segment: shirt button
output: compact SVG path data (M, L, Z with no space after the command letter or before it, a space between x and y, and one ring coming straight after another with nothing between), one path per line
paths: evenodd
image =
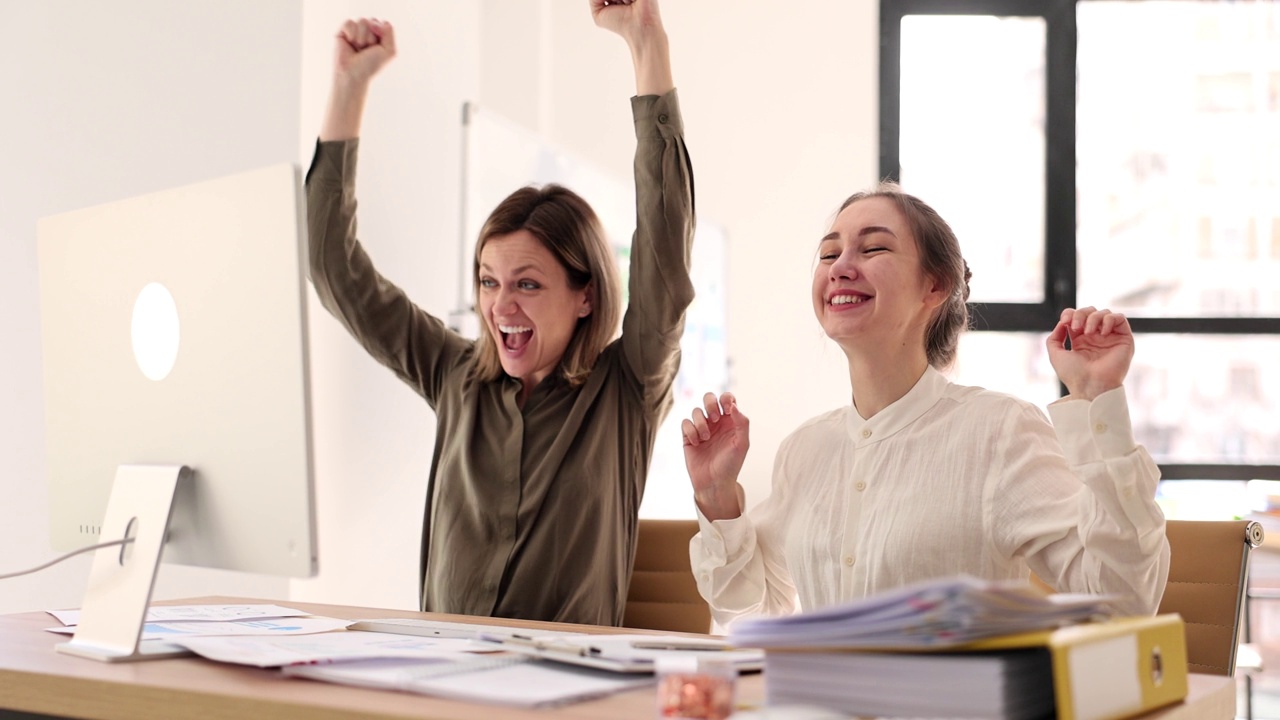
M1107 424L1103 422L1097 422L1094 427L1094 432L1097 434L1102 434L1107 432L1108 428Z
M869 428L864 428L861 433L861 435L864 439L872 437L872 430Z
M855 486L856 490L860 491L864 490L866 486L865 482L861 481L857 482Z
M849 567L853 566L855 561L853 556L847 555L844 559L844 564Z
M664 124L668 123L669 119L667 114L663 113L658 116L658 122Z
M704 572L700 574L700 579L704 582L709 582L710 578L709 573L705 572Z

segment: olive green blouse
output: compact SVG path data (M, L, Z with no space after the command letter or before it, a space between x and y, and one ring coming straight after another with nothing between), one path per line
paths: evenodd
M621 624L637 540L637 517L658 426L671 406L685 312L694 297L688 267L695 219L692 170L685 146L677 95L674 90L662 96L634 97L632 107L637 140L635 167L637 226L630 253L629 300L620 337L605 348L585 383L573 388L556 372L535 387L522 407L516 404L522 382L504 374L497 381L478 383L467 379L477 341L465 339L413 303L404 292L379 273L356 238L356 140L318 143L307 179L311 279L323 304L369 352L427 400L438 418L424 520L421 562L421 608L427 611L607 625Z

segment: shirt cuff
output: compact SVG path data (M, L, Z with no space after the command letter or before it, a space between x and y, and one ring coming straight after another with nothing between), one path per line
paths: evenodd
M677 92L674 88L661 96L655 95L636 96L631 98L633 118L637 138L678 136L683 134L683 127Z
M1069 400L1053 403L1048 408L1054 428L1068 463L1075 466L1128 455L1138 446L1133 433L1124 387L1119 387L1103 393L1091 401L1081 400Z
M339 141L321 141L317 139L310 167L306 177L306 184L317 184L332 188L353 187L355 179L359 138Z
M739 550L748 539L752 526L745 513L736 518L712 521L708 519L694 503L700 529L704 555L716 558L725 563L731 554Z

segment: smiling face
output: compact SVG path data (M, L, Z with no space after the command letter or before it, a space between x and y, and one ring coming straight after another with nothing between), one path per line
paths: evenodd
M479 258L478 291L480 314L494 342L502 368L509 375L522 381L527 392L556 370L581 319L591 313L590 289L571 287L567 271L541 241L526 229L489 238L482 247Z
M903 350L924 352L925 329L933 312L945 298L945 294L922 270L918 247L905 217L891 199L873 196L854 202L839 213L830 231L820 242L812 289L812 297L816 315L825 333L849 352L854 349L896 352Z

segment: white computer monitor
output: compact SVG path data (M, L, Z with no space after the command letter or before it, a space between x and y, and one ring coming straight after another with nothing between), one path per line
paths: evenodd
M138 637L162 547L164 561L299 578L314 575L317 568L307 340L304 195L298 167L285 164L44 218L37 225L45 398L46 457L52 544L63 551L131 535L122 565L120 548L97 551L75 641L66 650L110 660L138 658ZM108 637L91 637L89 621Z

